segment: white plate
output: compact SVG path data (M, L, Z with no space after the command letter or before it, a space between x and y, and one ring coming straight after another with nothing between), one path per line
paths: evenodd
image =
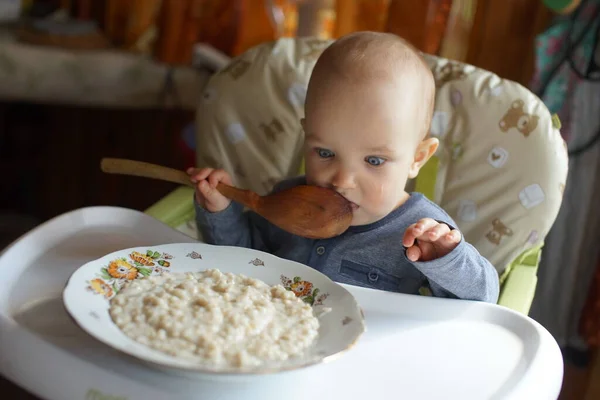
M123 352L142 360L159 366L213 374L265 374L297 369L331 360L353 347L365 330L364 317L360 308L350 292L321 273L305 265L279 258L269 254L245 248L218 246L196 243L180 243L127 249L112 253L82 266L71 276L63 293L63 301L68 312L85 331L97 339ZM180 272L195 272L215 268L225 272L240 273L263 281L271 285L281 284L312 305L317 314L325 307L332 309L320 318L319 335L314 345L307 350L304 356L277 364L269 364L250 370L219 370L189 361L179 359L141 344L126 336L113 322L109 314L109 301L126 281L163 273Z

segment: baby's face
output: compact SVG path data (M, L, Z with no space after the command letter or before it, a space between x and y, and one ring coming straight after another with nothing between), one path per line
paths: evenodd
M407 199L405 188L408 177L413 178L419 170L415 166L415 150L421 141L420 134L423 130L415 105L414 97L418 92L411 90L399 90L395 86L382 83L350 83L346 81L334 82L329 81L306 103L306 118L303 122L306 136L305 146L306 175L308 184L332 188L355 204L352 225L365 225L379 220L395 209Z

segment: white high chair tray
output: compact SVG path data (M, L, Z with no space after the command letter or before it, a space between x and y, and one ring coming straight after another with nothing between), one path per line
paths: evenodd
M120 353L88 336L68 317L62 302L62 291L70 275L83 264L119 249L168 243L194 242L189 237L140 212L114 207L94 207L76 210L58 217L38 227L11 245L0 256L0 373L40 397L51 400L94 399L125 400L202 399L218 400L233 399L397 399L557 399L562 381L562 355L552 336L535 321L503 307L488 304L389 293L344 285L352 292L365 311L367 331L356 347L338 360L299 371L254 377L236 381L199 379L192 374L183 375L159 370Z

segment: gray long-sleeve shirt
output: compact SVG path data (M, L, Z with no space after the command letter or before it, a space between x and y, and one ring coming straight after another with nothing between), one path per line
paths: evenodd
M429 287L434 296L496 302L499 294L499 283L497 271L473 246L463 240L448 254L435 260L424 262L413 262L407 259L402 241L406 228L421 219L428 217L456 228L455 223L441 208L418 193L413 193L406 202L379 221L364 226L352 226L340 236L324 240L311 240L291 234L273 225L252 211L244 212L241 205L234 202L226 209L217 213L208 212L196 204L196 216L198 228L205 241L210 244L236 246L256 249L308 265L318 270L337 282L401 293L417 294L422 287ZM281 182L275 187L274 192L305 183L305 179L301 177Z

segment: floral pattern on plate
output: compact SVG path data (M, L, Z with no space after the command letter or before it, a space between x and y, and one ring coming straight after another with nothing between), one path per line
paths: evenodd
M101 268L96 278L92 279L88 283L87 289L108 299L113 298L126 282L144 277L169 273L169 269L171 265L172 255L148 249L144 255L136 250L129 253L127 258L123 257L111 260L108 264Z
M283 286L288 290L294 292L294 294L305 302L313 306L323 305L323 301L330 295L326 293L320 294L320 289L315 287L312 282L307 281L297 276L291 279L283 275L280 278Z

